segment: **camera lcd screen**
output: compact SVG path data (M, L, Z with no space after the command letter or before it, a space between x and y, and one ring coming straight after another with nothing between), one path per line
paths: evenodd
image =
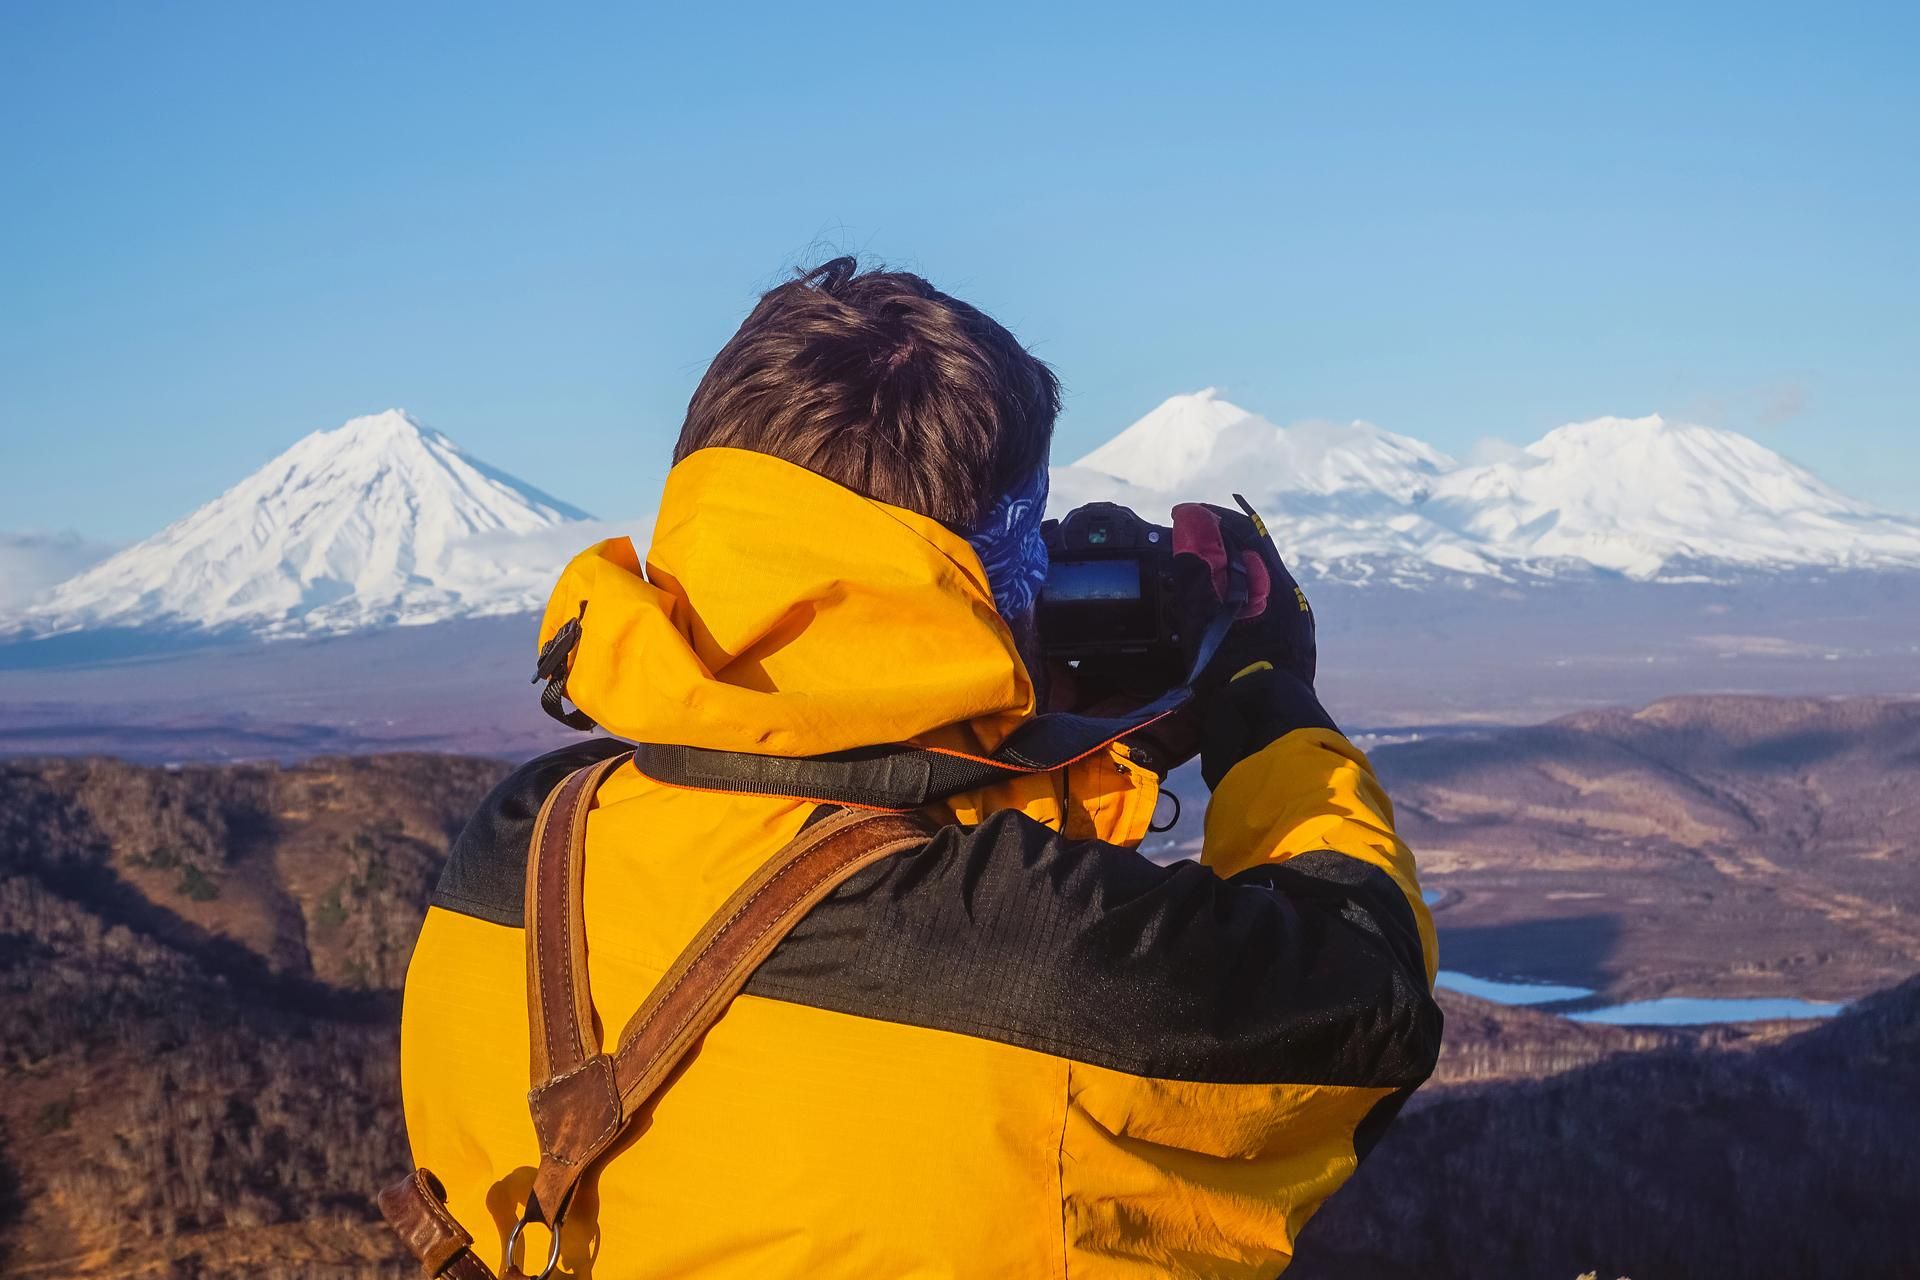
M1055 561L1050 567L1044 589L1044 598L1050 604L1104 601L1138 601L1142 596L1139 563L1131 559L1103 559L1082 561Z

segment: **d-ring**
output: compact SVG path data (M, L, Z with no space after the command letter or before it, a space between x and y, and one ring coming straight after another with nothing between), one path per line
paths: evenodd
M1179 821L1182 810L1180 798L1177 794L1169 790L1161 790L1158 797L1173 800L1173 814L1165 825L1153 825L1153 814L1149 818L1149 831L1156 834L1165 832L1172 829Z
M507 1238L502 1268L502 1275L510 1275L514 1272L513 1261L516 1245L525 1228L532 1219L534 1203L530 1195L528 1204ZM558 1264L561 1246L561 1220L564 1216L564 1202L562 1211L555 1216L555 1221L548 1225L552 1237L549 1255L542 1270L528 1280L548 1280Z

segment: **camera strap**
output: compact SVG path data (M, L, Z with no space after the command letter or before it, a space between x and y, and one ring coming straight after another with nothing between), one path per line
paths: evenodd
M689 789L784 797L872 810L904 812L1021 776L1053 772L1103 750L1184 708L1193 699L1195 682L1208 665L1246 599L1245 572L1235 563L1230 570L1230 597L1211 620L1197 648L1186 680L1147 704L1120 717L1098 717L1068 712L1042 713L1020 724L993 753L983 755L912 744L893 744L804 757L782 757L669 744L636 743L632 759L636 771L656 782Z

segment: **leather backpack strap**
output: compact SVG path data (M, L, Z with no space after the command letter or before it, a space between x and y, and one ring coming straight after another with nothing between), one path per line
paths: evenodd
M533 1222L554 1232L545 1276L558 1262L559 1223L582 1176L614 1143L726 1009L760 963L810 909L853 873L889 855L926 844L933 830L915 815L839 810L812 824L770 858L706 922L626 1025L612 1053L601 1051L593 1020L581 907L586 816L599 783L626 757L615 757L572 774L549 797L535 825L527 879L526 935L533 1084L528 1099L542 1154L525 1210L508 1241L509 1264L522 1229Z
M491 1268L472 1251L473 1237L453 1219L446 1206L446 1192L436 1177L426 1169L417 1169L383 1190L376 1199L379 1209L427 1276L440 1280L497 1280Z
M535 821L523 894L531 1059L530 1078L535 1085L574 1072L600 1051L586 968L586 944L583 917L584 852L587 820L600 784L628 757L617 755L572 772L547 797Z
M771 858L720 907L625 1026L612 1059L624 1119L650 1102L691 1047L718 1021L728 1003L783 938L819 902L859 870L893 854L925 846L935 831L916 815L839 810L810 827Z
M526 869L525 920L533 1080L576 1069L599 1049L586 981L584 928L580 924L583 880L580 863L588 814L600 783L627 757L618 755L570 773L548 796L536 820ZM428 1276L441 1280L495 1280L495 1272L474 1252L472 1236L449 1214L443 1184L427 1169L416 1169L379 1193L377 1206ZM510 1279L519 1274L509 1263L501 1273Z

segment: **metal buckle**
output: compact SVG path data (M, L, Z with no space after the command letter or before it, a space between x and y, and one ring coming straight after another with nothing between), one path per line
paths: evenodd
M561 1249L561 1224L572 1195L570 1191L550 1224L541 1223L549 1227L551 1238L550 1252L543 1268L527 1280L548 1280L557 1266ZM516 1275L513 1260L516 1247L525 1227L532 1221L536 1206L535 1198L530 1193L527 1205L507 1238L502 1268L502 1276Z

